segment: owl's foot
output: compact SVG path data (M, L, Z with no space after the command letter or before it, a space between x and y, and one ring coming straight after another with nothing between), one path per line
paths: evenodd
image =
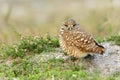
M80 66L82 59L81 58L77 58L72 56L70 58L72 62L79 66Z
M73 56L70 56L70 60L74 62L78 60L80 59Z
M81 60L81 59L71 56L70 56L64 61L71 64L75 64L74 63L78 65L79 65L79 64Z

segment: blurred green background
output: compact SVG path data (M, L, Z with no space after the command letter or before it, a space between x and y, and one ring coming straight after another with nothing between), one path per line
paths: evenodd
M96 37L98 37L103 38L107 36L120 34L120 0L0 0L0 41L3 42L7 43L11 43L19 41L21 35L22 36L26 36L30 35L37 36L44 36L47 32L52 36L58 36L60 27L63 21L68 18L72 18L76 20L79 24L80 22L81 27Z

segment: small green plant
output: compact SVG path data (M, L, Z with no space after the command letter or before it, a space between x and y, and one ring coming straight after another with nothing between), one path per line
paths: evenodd
M27 52L31 52L40 53L44 51L47 52L52 51L57 47L59 47L58 38L57 37L51 38L53 37L45 38L41 37L37 37L29 36L30 37L22 38L22 39L19 44L19 46L18 44L19 48L21 48L25 50Z
M4 57L9 57L7 56L15 58L16 57L22 57L26 54L24 54L24 49L17 47L19 46L13 45L3 45L2 47L2 51L1 52L3 53Z
M2 47L2 51L1 51L4 55L6 57L10 56L11 57L15 57L13 58L18 57L19 57L23 58L26 54L27 53L37 53L46 52L55 51L55 48L59 47L59 45L58 38L56 37L50 37L50 36L46 38L41 37L37 37L29 36L27 37L22 37L19 43L12 45L5 45L5 43Z
M112 41L116 43L114 44L120 45L120 35L115 35L113 36L108 37L107 36L106 41Z

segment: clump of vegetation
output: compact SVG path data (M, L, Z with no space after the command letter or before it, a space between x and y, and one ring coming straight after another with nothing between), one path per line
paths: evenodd
M50 37L49 35L46 37L35 37L37 36L33 37L35 36L22 37L19 43L10 45L2 44L1 49L1 53L3 53L3 56L8 57L9 57L9 56L14 58L19 57L23 58L26 54L31 53L39 53L46 52L55 51L55 48L59 47L59 42L58 37ZM111 36L107 38L103 39L97 38L95 39L99 42L109 41L113 41L116 43L114 44L120 45L120 36L118 35L116 36Z
M120 45L120 35L113 35L115 36L111 36L107 38L106 37L106 41L112 41L116 43L114 44Z
M8 78L8 79L12 80L13 78L17 78L21 80L26 80L24 79L29 80L52 80L50 79L58 80L62 79L63 80L74 80L72 79L77 80L81 79L84 80L89 79L89 78L91 75L84 69L83 69L77 65L73 62L72 64L67 63L62 59L54 59L56 58L51 59L46 62L40 62L39 65L36 65L36 63L32 63L29 59L25 59L25 57L20 63L16 64L12 64L12 66L10 67L6 65L4 65L0 66L0 77L1 75L3 76L7 76Z
M12 45L8 45L4 44L2 47L2 51L1 51L4 55L6 57L10 56L16 58L17 57L21 57L21 58L25 56L27 52L28 53L40 53L44 52L55 51L55 48L59 47L58 37L57 39L57 37L53 37L47 36L47 38L39 37L27 36L29 37L22 37L20 41L21 42L19 42L16 44Z
M96 41L100 42L99 43L107 41L107 42L111 41L115 43L116 45L120 45L120 35L111 35L113 36L109 36L103 39L102 39L99 37L95 37Z

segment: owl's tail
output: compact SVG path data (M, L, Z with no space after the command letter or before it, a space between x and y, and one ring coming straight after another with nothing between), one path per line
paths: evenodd
M104 52L105 54L105 48L102 46L96 43L96 45L94 49L95 49L95 53L102 54L102 56Z

